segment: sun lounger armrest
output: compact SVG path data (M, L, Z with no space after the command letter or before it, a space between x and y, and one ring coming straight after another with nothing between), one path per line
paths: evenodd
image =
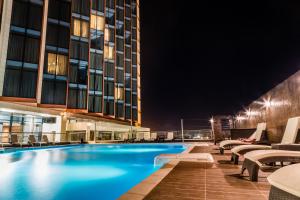
M300 151L300 144L272 144L272 149L283 150L298 151Z

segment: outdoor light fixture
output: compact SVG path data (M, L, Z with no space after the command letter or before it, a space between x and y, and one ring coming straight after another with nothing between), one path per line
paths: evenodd
M249 107L249 109L245 111L245 113L248 117L255 116L259 115L261 113L257 111L252 111Z
M214 119L212 118L208 121L210 121L210 123L214 123Z

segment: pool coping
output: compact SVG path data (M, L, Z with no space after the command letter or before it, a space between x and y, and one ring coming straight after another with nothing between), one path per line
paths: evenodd
M145 198L165 177L172 171L179 162L178 160L172 160L167 163L161 168L149 176L141 182L133 187L119 198L119 200L141 200ZM199 146L199 144L185 144L188 145L187 149L180 154L185 154L190 153L190 152L195 146Z

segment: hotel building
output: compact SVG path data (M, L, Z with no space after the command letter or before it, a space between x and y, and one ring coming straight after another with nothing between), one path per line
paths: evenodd
M139 0L0 0L0 119L0 132L8 138L11 133L48 133L57 134L55 140L59 140L63 133L64 137L75 138L79 135L85 135L85 140L92 141L107 139L121 139L123 133L133 129L137 131L141 129L140 53Z

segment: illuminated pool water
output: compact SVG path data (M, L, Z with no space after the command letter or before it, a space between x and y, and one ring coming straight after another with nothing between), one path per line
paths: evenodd
M164 153L178 153L185 150L185 146L178 144L125 144L123 145L84 145L69 147L22 151L0 154L0 200L47 200L68 199L72 200L81 199L92 199L109 200L116 199L135 185L160 168L162 166L153 166L155 156Z

